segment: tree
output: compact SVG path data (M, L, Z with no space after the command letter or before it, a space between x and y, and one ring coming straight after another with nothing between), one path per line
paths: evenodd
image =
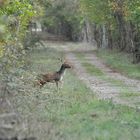
M71 0L58 0L56 1L52 0L49 0L45 1L46 5L45 4L46 13L42 22L43 22L44 27L48 29L46 30L51 33L53 33L57 35L63 36L71 40L78 40L79 32L80 32L80 28L79 24L82 17L81 16L79 13L78 9L78 5L77 1Z
M23 73L25 65L25 61L26 51L24 50L23 41L26 35L29 22L37 15L37 8L34 3L38 3L38 1L18 0L14 0L10 1L8 0L6 1L0 1L0 7L1 5L0 14L0 41L0 63L1 61L0 70L0 80L2 81L4 89L3 92L11 92L13 88L17 91L16 87L18 86L22 78Z
M87 19L90 24L95 26L91 26L92 32L94 32L94 39L96 40L98 48L99 47L105 47L112 48L116 48L122 51L131 52L140 52L139 46L140 42L138 38L140 37L140 13L140 1L138 0L130 1L132 0L103 0L105 1L97 0L91 0L83 1L85 0L80 0L80 8L84 17L86 17L86 21ZM139 56L137 61L137 62L140 61L140 60ZM88 34L91 35L93 34Z

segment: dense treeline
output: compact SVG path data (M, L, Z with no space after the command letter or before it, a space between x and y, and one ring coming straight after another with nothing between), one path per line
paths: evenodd
M140 1L136 0L130 1L132 0L79 0L81 1L75 0L59 0L55 1L51 0L44 0L46 11L43 22L44 27L46 27L48 32L54 33L58 35L62 35L72 40L82 40L90 42L95 44L96 43L99 48L108 48L113 49L113 48L117 49L121 51L130 52L134 54L133 62L136 63L140 61L139 50L140 52L140 46L139 48L140 42L139 38L140 36Z
M82 17L78 12L78 5L77 1L71 0L59 0L55 1L51 0L44 0L45 10L46 8L44 17L42 21L43 29L50 33L56 34L56 35L65 37L71 40L79 40L80 33L81 27L79 24L81 21Z
M121 51L132 52L134 55L133 62L136 63L140 61L140 39L139 41L140 33L140 1L138 0L132 0L134 1L128 0L103 0L105 1L99 0L80 0L81 4L81 10L86 18L85 20L90 26L87 27L89 31L93 30L93 35L98 47L108 48L113 49L111 48L116 48L120 50ZM90 32L86 35L91 37Z

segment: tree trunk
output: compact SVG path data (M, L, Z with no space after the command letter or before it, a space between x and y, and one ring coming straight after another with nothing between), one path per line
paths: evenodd
M110 28L111 28L109 24L107 27L107 31L108 41L108 48L113 49L114 45L113 44L113 40L112 36L113 36L112 32Z
M107 48L108 47L108 43L107 30L105 25L102 25L102 42L101 47L103 48Z

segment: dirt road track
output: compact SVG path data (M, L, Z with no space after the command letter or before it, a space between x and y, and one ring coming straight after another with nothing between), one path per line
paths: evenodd
M136 105L137 101L138 103L140 99L140 82L139 80L131 79L117 72L113 72L113 70L108 67L93 53L94 49L90 47L88 48L86 47L79 50L80 49L75 50L77 49L71 51L67 46L65 50L66 57L74 66L74 70L79 78L80 79L94 92L95 92L98 98L101 99L111 99L114 103L126 105L131 107L135 107L140 108L140 105ZM106 81L106 80L99 79L99 78L95 76L91 76L86 70L83 66L80 60L76 57L75 53L77 53L77 52L86 54L85 55L85 58L88 62L89 63L95 66L99 69L101 69L106 76L112 79L119 80L123 82L128 88L131 92L135 92L139 93L139 96L136 97L131 100L125 100L125 99L120 97L121 91L120 87L116 86L115 86L111 83ZM84 53L85 52L87 53Z

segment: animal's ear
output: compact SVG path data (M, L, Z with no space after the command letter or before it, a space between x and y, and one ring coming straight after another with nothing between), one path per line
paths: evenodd
M62 63L63 63L63 60L61 56L60 58L57 59Z
M70 60L66 60L68 59L64 57L64 58L61 57L57 59L63 64L72 64L68 61Z
M63 65L63 63L67 63L69 61L64 57L65 58L61 57L57 59L60 61Z

